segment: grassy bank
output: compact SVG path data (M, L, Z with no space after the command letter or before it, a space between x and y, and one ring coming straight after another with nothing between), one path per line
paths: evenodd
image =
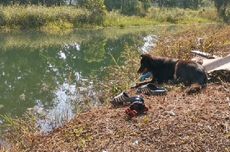
M203 8L198 10L182 9L174 8L176 9L167 9L151 8L145 17L131 16L126 16L122 15L118 12L107 12L103 21L99 24L93 22L91 14L88 10L74 7L75 6L48 7L39 6L0 6L0 29L7 31L14 29L15 30L24 30L33 29L42 31L47 32L55 32L72 30L73 28L84 27L106 27L117 26L121 27L130 26L153 25L158 24L169 24L167 23L177 24L205 23L215 22L218 20L216 10L212 8Z
M197 26L193 25L188 27L173 34L168 32L162 33L160 38L156 46L150 53L156 56L173 57L171 58L188 59L186 60L192 59L191 50L195 49L202 50L209 53L220 56L225 56L230 54L229 50L230 46L229 40L230 26L221 25L217 25ZM137 50L137 48L131 48L127 47L122 55L124 62L122 64L127 66L121 66L117 65L109 67L105 70L108 71L108 77L104 78L105 82L109 82L104 84L104 81L99 85L103 87L99 89L104 91L105 96L109 99L110 97L130 88L134 84L138 77L136 72L139 67L139 57L140 53ZM203 39L202 45L198 45L198 39Z
M144 95L145 103L150 109L147 115L128 120L125 117L124 112L127 107L114 109L107 106L91 109L90 111L78 115L73 120L62 127L47 135L40 134L33 125L35 124L35 117L27 116L23 119L13 119L5 116L5 119L8 124L8 131L4 136L12 146L11 151L104 151L120 151L126 149L126 151L152 151L156 150L163 151L206 151L208 146L209 151L229 151L230 139L229 116L229 83L222 83L210 83L205 91L199 94L188 96L184 95L184 87L178 86L164 85L169 91L166 96L150 97ZM157 47L150 53L158 55L188 59L191 58L190 50L200 48L207 52L213 53L217 55L225 55L229 54L230 43L229 42L229 36L230 26L209 26L200 28L193 25L194 28L177 33L168 35L169 34L162 35L158 42ZM105 69L109 73L98 86L103 92L103 96L108 105L109 98L122 91L128 90L130 95L135 95L135 90L129 90L131 84L138 78L136 71L139 65L139 53L133 48L126 47L122 55L124 67L118 64ZM204 38L203 45L197 45L197 38ZM118 60L113 58L115 63Z
M5 6L0 6L0 25L2 29L7 30L15 29L18 30L23 30L32 29L39 30L47 32L50 30L52 31L56 31L72 29L74 27L80 26L80 24L82 24L83 17L88 17L86 16L90 13L86 10L80 9L76 9L73 7L54 7L32 6L9 6L3 7Z
M160 8L162 9L153 7L155 8L149 8L147 15L145 17L129 16L123 16L116 12L111 12L107 14L104 24L104 26L129 26L133 25L137 26L144 25L167 24L184 24L203 23L207 23L219 21L216 12L217 11L213 8L205 8L197 10L186 9L172 8Z
M15 151L42 151L67 151L71 152L78 151L112 151L116 152L121 151L136 151L140 152L145 151L206 151L207 149L210 151L221 151L228 152L230 143L229 120L229 107L226 98L228 98L228 93L227 88L230 87L229 83L220 85L216 84L211 84L204 93L191 96L185 96L182 90L175 90L171 91L165 96L156 96L152 97L144 96L146 105L150 108L147 115L128 120L125 116L124 111L128 107L113 109L107 107L95 109L79 115L73 120L61 128L57 129L49 135L45 136L30 134L30 138L17 139L25 143L21 148L15 148Z

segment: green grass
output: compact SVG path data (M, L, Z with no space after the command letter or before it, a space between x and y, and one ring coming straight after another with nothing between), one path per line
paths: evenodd
M133 16L125 16L117 12L106 12L106 15L102 24L93 23L92 18L92 14L87 10L79 8L72 6L51 7L37 6L21 6L15 5L13 6L0 6L0 28L2 31L23 30L35 30L42 31L48 33L58 33L62 31L68 32L73 30L74 28L83 27L97 28L98 27L115 27L138 26L162 24L182 24L205 23L215 22L219 20L218 19L216 11L214 8L203 8L198 10L184 9L175 8L171 9L162 9L154 7L149 9L145 17Z
M218 17L215 9L211 8L202 8L198 10L185 9L173 8L162 8L164 9L156 8L151 8L148 13L147 18L150 18L159 22L170 23L180 24L191 23L204 23L213 22L218 20Z
M0 26L4 29L18 29L22 30L27 29L35 29L45 31L49 31L54 30L55 32L58 31L65 29L73 29L73 27L77 27L80 26L86 22L87 22L87 17L90 13L86 10L82 9L78 9L74 7L67 6L57 7L32 6L24 7L26 6L0 6Z
M148 25L152 25L159 24L159 22L155 20L148 18L136 16L126 16L122 15L117 12L109 12L108 14L107 12L106 18L104 22L104 26L108 27L109 26L117 26L121 27L128 26L135 26Z
M118 26L122 27L127 26L135 26L148 25L165 24L169 24L167 23L174 24L184 24L203 23L207 23L214 22L218 21L218 17L215 9L211 8L202 8L198 10L184 9L175 8L167 9L162 9L154 7L150 8L146 16L145 17L133 16L126 16L122 15L117 12L110 12L108 13L104 22L104 26Z

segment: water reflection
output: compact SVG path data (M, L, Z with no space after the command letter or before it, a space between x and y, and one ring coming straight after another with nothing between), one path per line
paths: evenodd
M6 114L15 116L19 116L27 110L31 110L40 118L37 124L43 131L47 132L69 120L81 109L82 105L89 104L95 106L100 105L94 85L90 78L91 77L103 78L104 73L101 70L105 67L114 64L111 55L118 60L122 51L126 45L138 48L140 52L144 53L155 46L157 40L157 36L153 35L148 31L148 35L145 31L133 33L108 35L102 30L96 31L78 31L69 35L61 36L55 36L38 33L14 34L0 34L0 110L0 114Z
M80 93L76 90L80 88L81 91L87 88L86 94L89 95L89 84L82 83L79 87L79 82L92 76L103 77L103 73L99 71L105 67L114 64L108 52L112 54L116 60L118 58L125 45L135 46L137 48L143 46L143 37L146 33L127 34L111 38L107 38L101 30L97 34L93 33L91 35L88 33L84 35L82 33L75 37L70 34L70 40L66 40L67 36L57 38L52 36L42 35L32 33L25 35L24 39L22 35L6 34L0 35L1 42L0 43L0 93L0 114L20 115L25 112L29 108L34 107L39 101L45 109L59 105L55 102L61 99L57 97L57 91L68 85L71 88L75 87L75 94L72 94L79 100ZM96 100L94 96L91 96L92 100ZM58 97L63 97L66 95L62 94Z
M62 83L64 84L60 85L58 89L54 91L55 97L53 100L53 107L51 108L45 109L44 106L40 100L38 100L36 105L34 106L33 111L39 115L38 117L40 118L37 123L38 127L44 132L48 132L53 130L55 127L59 127L60 126L65 122L71 120L74 116L76 111L74 111L74 106L83 100L81 94L76 90L76 86L74 84Z
M140 49L141 53L147 53L151 50L156 47L156 44L158 40L158 36L156 35L148 35L143 38L144 44Z

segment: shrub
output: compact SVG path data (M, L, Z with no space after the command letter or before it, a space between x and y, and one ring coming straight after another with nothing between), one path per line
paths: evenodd
M89 10L90 12L89 19L89 23L93 24L102 25L104 21L106 13L105 5L104 4L104 0L79 0L78 3L81 6L79 7L83 7Z

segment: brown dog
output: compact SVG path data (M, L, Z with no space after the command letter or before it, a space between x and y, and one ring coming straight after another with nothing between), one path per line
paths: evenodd
M191 86L187 91L188 94L193 93L201 90L201 88L205 87L207 83L207 75L202 65L199 64L193 61L188 61L175 59L160 57L154 57L148 54L144 54L140 56L142 57L140 64L141 63L138 73L142 73L151 72L153 76L153 78L151 81L152 83L156 81L156 82L161 83L167 82L170 80L183 83L187 86ZM143 82L145 83L141 83L136 86L137 87L144 84L148 83L150 82Z

